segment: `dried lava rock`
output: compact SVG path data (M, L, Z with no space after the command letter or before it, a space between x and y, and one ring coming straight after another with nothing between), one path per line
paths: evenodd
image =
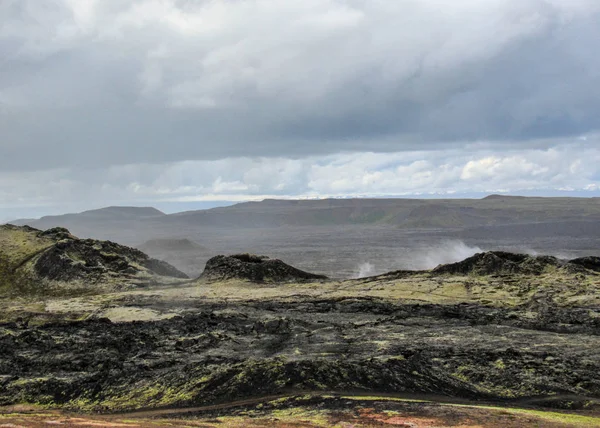
M39 234L61 240L40 254L35 264L35 270L40 277L52 280L70 281L76 279L90 280L113 274L134 275L142 270L141 266L158 275L179 278L187 278L187 275L165 262L153 259L139 250L107 241L101 241L90 239L78 239L69 233L68 229L60 228L55 228Z
M533 274L538 275L542 273L546 267L551 266L557 267L561 265L560 261L556 258L551 256L535 256L498 251L491 251L493 252L478 253L462 261L450 264L441 265L433 269L433 273L444 274L460 274L464 275L473 273L479 275L512 274Z
M574 259L569 261L569 264L577 265L596 272L600 272L600 257L594 256L583 257Z
M38 233L38 236L50 238L54 240L77 239L74 235L71 234L69 230L63 227L55 227Z
M220 255L212 258L207 261L205 269L200 277L215 281L231 279L244 279L256 282L288 282L327 279L327 276L310 273L300 270L277 259L270 259L265 256L259 256L248 254L239 254L228 256Z

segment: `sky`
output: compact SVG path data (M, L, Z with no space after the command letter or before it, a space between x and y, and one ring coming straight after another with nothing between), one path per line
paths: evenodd
M155 206L169 211L267 198L376 197L450 197L496 193L554 195L600 196L600 57L596 52L600 34L600 2L594 0L133 0L1 0L0 5L0 220L76 211L110 205Z

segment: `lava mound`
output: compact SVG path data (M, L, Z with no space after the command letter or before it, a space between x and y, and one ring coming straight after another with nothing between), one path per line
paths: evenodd
M65 228L61 227L56 227L42 231L37 234L40 237L46 237L55 240L74 240L79 239L71 234L69 230Z
M594 256L587 256L585 257L577 258L569 261L569 264L580 266L585 268L596 272L600 272L600 257Z
M108 274L125 274L134 275L145 269L157 275L180 278L187 278L187 276L167 263L149 257L141 251L108 241L100 241L89 239L79 239L75 238L61 240L41 254L35 264L36 273L46 279L68 281L76 279L84 279L99 278Z
M220 255L212 258L207 261L205 269L200 277L213 281L232 279L243 279L255 282L296 282L327 279L324 275L315 274L303 271L287 264L280 260L276 259L270 259L265 256L259 256L248 254L238 254L229 256Z
M558 267L563 264L556 257L550 256L535 256L498 251L489 251L491 252L478 253L462 261L450 264L440 265L432 270L434 273L443 274L452 274L465 275L469 274L484 275L519 274L527 274L540 275L548 267Z

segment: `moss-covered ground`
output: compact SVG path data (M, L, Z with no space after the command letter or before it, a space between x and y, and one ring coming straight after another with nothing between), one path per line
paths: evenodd
M42 288L36 293L0 293L0 406L35 406L6 408L0 416L0 426L44 426L55 420L66 426L342 426L487 426L494 427L541 426L545 427L596 426L600 384L600 274L549 267L539 274L455 275L426 272L396 272L365 279L266 284L235 280L217 282L170 280L158 281L147 272L125 287L96 287L80 277L55 293ZM16 255L3 261L5 277L27 265L20 264L49 243L11 232L12 241L6 243ZM124 277L110 272L103 277L119 283ZM94 290L80 294L74 290Z

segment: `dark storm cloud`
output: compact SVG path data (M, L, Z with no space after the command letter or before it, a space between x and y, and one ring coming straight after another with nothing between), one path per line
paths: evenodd
M107 2L54 0L50 2L8 0L1 3L0 60L0 166L3 170L166 162L188 159L215 159L240 156L305 156L346 151L399 151L418 148L427 149L474 140L511 141L526 147L534 140L591 133L600 129L600 60L595 51L600 35L600 5L595 1L556 0L422 1L292 1L186 2L166 1Z

